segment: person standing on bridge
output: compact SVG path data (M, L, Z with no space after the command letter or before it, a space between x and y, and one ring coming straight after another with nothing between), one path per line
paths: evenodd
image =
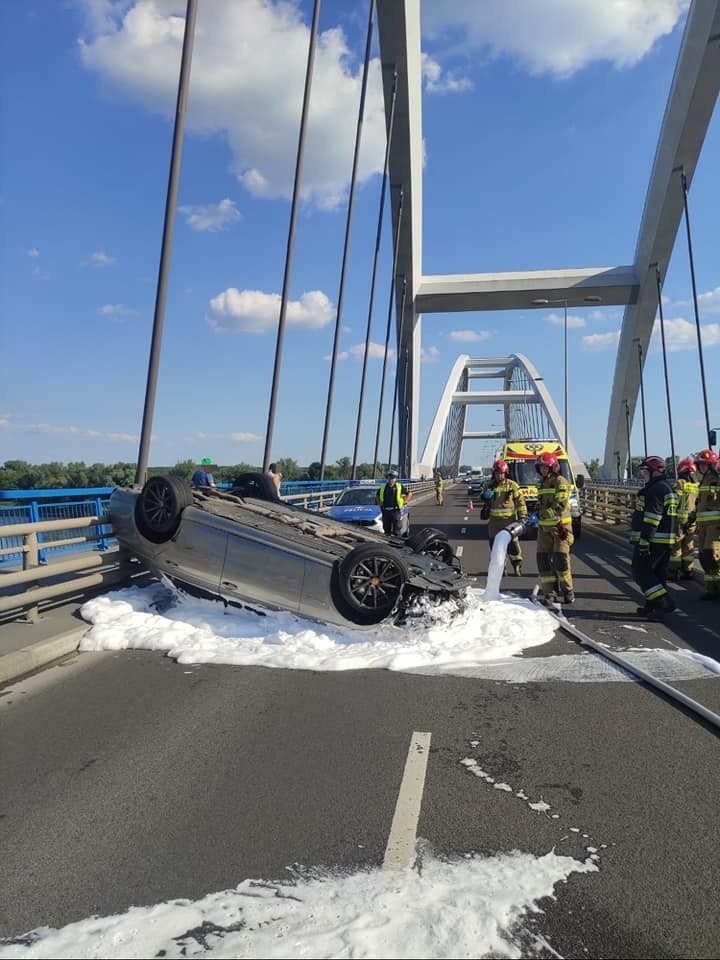
M398 481L398 473L394 470L389 470L386 476L386 483L379 487L376 497L378 503L381 507L383 528L385 535L401 537L401 509L412 497L412 491L404 497L402 485Z
M678 496L671 481L667 478L665 460L658 456L648 456L640 463L640 475L645 484L638 492L631 521L631 541L634 545L631 570L634 579L644 594L644 605L637 608L637 613L652 621L662 621L666 612L672 612L676 607L666 588L666 575L671 552L675 542L678 507Z
M443 491L444 481L441 471L437 468L434 472L434 483L436 499L436 503L439 505L443 505L444 501Z
M697 530L696 515L696 508L698 493L698 483L694 481L697 470L695 462L690 456L679 462L677 468L678 478L675 484L675 489L678 495L678 524L676 540L670 556L667 579L673 581L680 579L693 579L694 546L695 548L694 536Z
M202 458L200 467L196 470L192 476L191 481L192 486L197 488L202 487L210 487L215 488L216 484L211 470L213 463L212 458L207 457Z
M494 540L498 533L514 520L521 520L527 517L527 508L522 491L518 483L508 477L509 469L505 461L500 458L493 463L492 476L483 493L483 498L486 502L489 510L488 533L490 549L492 551ZM519 577L522 573L522 552L518 537L513 537L508 545L507 554L510 558L514 574Z
M720 456L709 448L699 452L696 457L700 478L698 491L697 514L699 559L704 572L705 593L701 599L720 603Z
M554 453L543 453L534 464L541 479L537 489L538 495L538 533L536 558L544 602L551 603L561 598L563 603L572 604L575 599L570 559L570 552L574 540L569 502L570 485L560 471L560 462Z

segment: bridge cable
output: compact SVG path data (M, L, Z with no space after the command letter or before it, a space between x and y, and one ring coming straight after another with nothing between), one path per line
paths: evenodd
M371 340L371 327L375 293L378 261L381 243L387 185L389 177L389 162L393 136L397 90L397 71L394 70L389 121L386 144L377 226L370 290L365 344L362 369L351 474L351 479L355 480L360 435L368 359Z
M396 363L395 380L393 394L393 404L391 418L391 425L389 445L387 465L388 470L392 465L392 450L394 438L394 432L398 398L399 380L399 365L400 361L398 348ZM403 285L400 306L400 321L397 340L399 345L401 337L404 323L405 307L407 288L407 278L403 276ZM398 467L399 465L399 449L398 451Z
M170 261L182 155L186 109L188 96L197 9L197 0L187 0L172 145L164 218L160 261L157 282L153 324L139 451L135 479L135 484L140 485L144 482L148 462L157 385L167 292Z
M267 470L271 456L278 385L287 312L291 267L294 244L295 227L300 196L300 185L303 165L305 137L310 96L321 0L315 0L309 42L303 101L298 141L294 183L287 243L281 303L277 335L273 377L263 460L263 470Z
M689 216L687 179L684 171L684 167L680 167L687 238L689 261L697 336L700 369L707 439L710 447L711 431L706 386L701 333L693 253Z
M387 322L380 391L375 442L373 457L373 479L377 478L378 454L384 396L385 383L394 300L397 263L399 254L399 244L402 227L404 193L401 187L399 193L399 201L397 219L397 230L395 240L389 296Z
M677 468L674 441L669 383L667 361L667 357L661 289L661 277L658 265L654 264L655 269L660 326L663 358L666 395L668 416L669 434L674 477L677 479Z
M364 119L367 85L376 0L370 0L365 53L358 115L348 204L341 270L331 362L320 462L320 480L324 480L329 430L331 419L334 385L343 305L350 233L351 229L362 128Z

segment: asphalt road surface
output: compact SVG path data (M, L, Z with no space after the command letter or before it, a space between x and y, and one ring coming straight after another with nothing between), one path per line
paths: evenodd
M430 732L431 744L417 835L439 853L556 852L585 859L589 845L600 851L599 873L573 874L527 923L551 945L545 957L712 957L720 954L720 911L718 907L720 744L716 729L641 683L504 682L371 671L324 673L243 667L179 665L156 652L81 654L1 691L2 773L0 780L0 937L180 897L196 898L235 885L247 877L282 879L292 864L348 868L382 863L412 733ZM628 581L629 553L621 542L595 536L587 524L572 556L578 599L569 616L581 630L611 646L685 647L720 658L720 614L698 600L702 589L693 582L673 588L681 611L666 623L628 634L639 595ZM467 570L484 578L488 559L486 530L458 485L448 487L443 508L428 499L412 503L413 528L431 524L447 531ZM490 776L549 804L543 812L473 775L459 762L468 756ZM720 712L720 678L677 683L689 695ZM533 542L524 543L526 577L505 579L502 588L529 595L537 577ZM559 634L549 645L528 652L531 657L578 652L575 643Z

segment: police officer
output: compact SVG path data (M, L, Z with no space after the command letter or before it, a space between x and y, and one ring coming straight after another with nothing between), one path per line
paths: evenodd
M398 481L398 473L394 470L389 470L386 476L386 483L380 486L376 498L382 509L382 522L385 535L401 537L401 509L412 497L412 491L404 497L402 485Z
M696 465L691 456L679 461L677 469L678 478L675 484L675 489L678 495L678 510L676 540L669 560L667 580L693 579L694 545L694 536L697 530L696 509L699 483L695 482Z
M541 479L538 488L538 517L537 564L541 582L544 602L548 603L556 601L561 594L563 603L572 604L575 598L570 560L570 551L574 541L569 501L571 489L569 483L561 474L559 460L555 454L543 453L536 462L535 467Z
M631 522L631 542L635 545L632 560L632 575L644 594L644 605L637 608L637 612L651 621L662 621L665 613L674 611L675 605L666 588L665 581L670 554L675 542L678 505L678 496L671 481L667 478L664 458L657 456L648 456L640 463L640 475L645 484L638 492Z
M520 485L508 477L509 469L505 461L500 458L493 463L492 476L483 493L483 499L488 502L489 510L488 535L491 551L496 535L513 520L520 520L527 517L527 508ZM519 577L522 572L522 552L518 537L513 537L508 545L507 554L510 558L514 574Z
M702 600L720 602L720 456L709 448L697 453L696 460L700 477L697 506L698 545L700 562L704 572L705 590Z

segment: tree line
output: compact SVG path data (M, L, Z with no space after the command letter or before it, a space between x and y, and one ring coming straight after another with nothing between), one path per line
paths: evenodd
M135 482L136 464L129 462L87 464L83 461L66 463L56 462L34 464L21 460L7 460L0 468L0 490L58 489L129 486ZM283 480L320 480L320 462L314 462L304 468L291 458L281 458L276 461ZM232 465L219 465L212 467L216 482L233 482L241 473L262 471L262 466L255 464L240 463ZM156 466L148 469L148 476L160 474L171 474L189 480L199 464L192 460L182 460L171 466ZM343 480L349 478L352 471L352 458L344 457L325 467L324 476L326 480ZM370 480L373 476L373 464L361 463L356 466L356 478ZM387 467L384 463L378 465L375 476L382 477Z

